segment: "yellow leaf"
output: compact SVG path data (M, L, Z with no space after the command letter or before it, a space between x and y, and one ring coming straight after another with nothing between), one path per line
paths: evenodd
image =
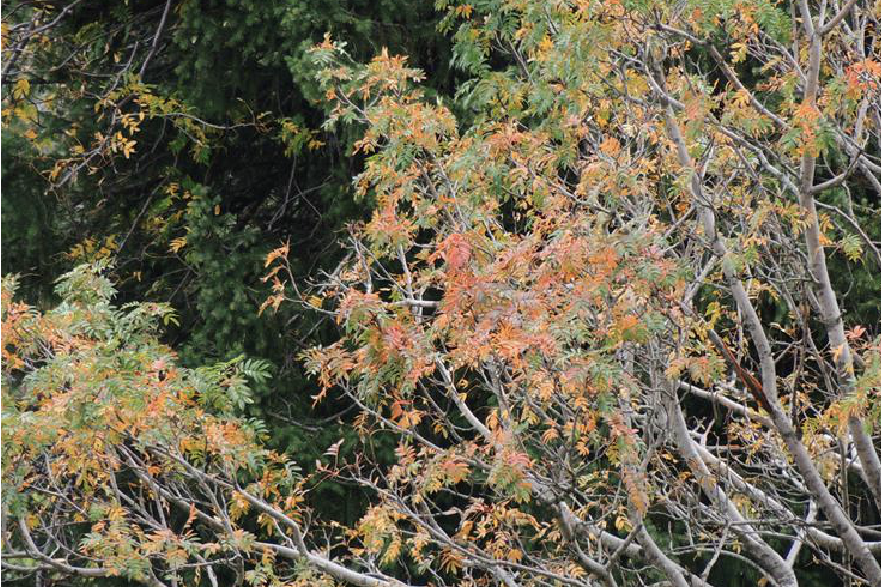
M170 244L169 248L170 252L174 253L178 253L179 250L186 246L187 242L187 237L180 237L173 240Z
M745 43L741 42L736 42L732 44L732 59L734 63L738 63L744 61L746 57L747 53L747 47Z
M618 140L613 137L609 137L602 142L600 146L600 150L606 155L612 157L616 157L620 150L620 144Z
M22 77L17 80L13 89L13 98L22 98L30 94L30 83L26 78Z
M134 151L134 147L137 141L130 140L123 143L123 153L125 158L129 158L131 153Z
M539 48L541 52L546 52L553 48L553 41L549 36L545 36L539 44Z

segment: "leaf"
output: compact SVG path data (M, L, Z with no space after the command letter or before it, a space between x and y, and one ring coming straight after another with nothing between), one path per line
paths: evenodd
M470 245L462 234L454 233L447 237L438 247L438 251L448 266L453 271L457 271L463 267L468 261L471 255L471 249Z
M184 247L186 246L187 242L187 236L182 236L184 237L179 237L170 242L169 251L176 254Z
M608 137L601 143L600 148L601 152L610 157L616 157L620 151L621 147L619 141L614 137Z
M345 440L341 438L327 449L324 454L336 458L338 458L340 448L344 441Z
M857 261L861 259L863 254L862 247L862 242L858 235L848 234L839 241L839 245L841 249L850 261Z
M21 99L29 95L31 86L28 79L24 77L21 77L17 79L13 88L13 97L16 99Z

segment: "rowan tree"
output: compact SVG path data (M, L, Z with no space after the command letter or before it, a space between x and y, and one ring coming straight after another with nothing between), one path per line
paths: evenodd
M180 368L173 350L157 341L160 327L175 319L168 305L151 303L113 304L114 287L106 277L107 264L81 266L61 278L56 292L63 301L51 311L41 313L14 298L16 283L11 278L3 281L3 498L2 565L5 580L15 584L48 585L77 578L88 584L205 585L330 585L332 577L372 586L366 576L337 565L325 554L306 551L302 529L309 520L307 479L291 459L264 447L267 431L261 422L236 416L251 399L249 385L268 377L265 362L241 359L197 369Z
M828 267L850 262L877 276L881 258L866 219L877 213L879 190L879 64L873 47L878 7L859 2L813 4L805 1L787 7L771 3L501 2L449 6L448 26L456 29L457 55L478 77L459 94L474 121L462 126L443 104L425 101L416 84L422 76L401 58L382 55L364 68L347 62L343 45L328 40L317 50L328 98L338 105L331 120L358 120L368 128L358 147L372 157L355 185L378 201L371 222L353 231L350 261L319 288L346 333L339 343L307 354L326 392L339 388L363 409L363 435L394 429L399 436L398 460L390 469L358 462L349 474L379 496L364 538L386 561L409 556L414 564L441 568L445 582L460 584L726 584L733 569L751 569L761 584L796 585L820 565L844 583L881 583L877 526L881 493L878 441L879 347L877 326L848 319L845 292Z
M227 405L182 405L202 401L179 375L176 407L161 414L169 433L201 439L212 425L231 431L200 455L155 424L99 446L125 456L119 469L134 484L113 492L114 461L108 457L101 491L70 484L68 502L79 504L104 492L122 517L129 550L98 551L82 532L110 532L109 515L59 533L56 520L75 520L75 509L33 497L55 478L40 462L91 462L88 451L71 456L52 438L19 457L30 477L3 476L23 496L9 540L29 567L71 574L124 567L134 580L200 583L236 576L260 585L327 578L368 586L435 585L573 586L626 585L720 586L746 582L785 587L813 584L879 585L881 340L875 324L859 322L874 311L851 297L835 266L876 281L881 262L872 219L878 212L881 66L874 47L879 8L864 2L594 2L489 0L475 5L439 3L457 44L456 63L474 75L457 96L457 116L439 99L427 99L419 84L424 74L388 52L361 66L329 37L313 51L334 124L355 123L366 129L355 149L368 157L355 189L377 203L370 221L352 227L347 260L310 287L295 281L283 246L265 259L275 291L265 308L293 301L336 319L342 339L303 355L322 388L315 401L340 394L357 406L359 443L345 459L337 442L313 475L297 477ZM362 486L373 503L354 528L309 516L309 488L325 477ZM15 366L30 373L15 418L49 418L55 396L69 395L60 379L38 388L53 361ZM146 538L155 526L180 542L192 528L201 545L160 556ZM162 394L153 381L125 381L126 394ZM372 447L391 439L398 445L391 463Z

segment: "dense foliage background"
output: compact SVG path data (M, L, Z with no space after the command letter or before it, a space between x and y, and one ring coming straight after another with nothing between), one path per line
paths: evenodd
M44 307L54 304L53 282L77 264L111 258L121 301L150 300L170 303L178 315L178 324L165 329L164 338L191 367L244 354L269 361L275 374L272 387L259 387L248 413L267 420L274 445L299 454L309 463L340 436L332 417L347 406L332 404L310 410L314 388L303 376L296 354L316 342L335 339L316 314L288 306L275 313L258 311L270 290L262 281L266 254L284 242L290 243L292 269L299 280L337 265L346 224L365 218L372 202L354 198L350 179L361 170L363 158L351 155L358 128L321 129L325 114L314 65L305 53L328 32L347 40L353 56L365 60L387 46L429 72L428 86L440 95L451 95L455 82L450 41L436 30L439 16L429 2L210 0L206 2L9 2L3 7L5 29L2 240L4 274L19 274L22 295ZM358 512L346 510L342 516L350 521Z

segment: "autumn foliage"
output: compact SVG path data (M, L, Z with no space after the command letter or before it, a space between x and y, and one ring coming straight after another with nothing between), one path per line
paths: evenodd
M17 482L15 539L22 557L61 574L100 568L148 582L180 577L197 585L224 575L270 586L330 579L365 586L731 585L732 578L785 587L819 581L880 585L881 462L881 333L846 313L850 302L833 268L855 264L881 271L881 259L864 211L878 209L881 122L877 54L870 51L879 14L868 2L793 3L759 2L486 2L478 6L442 3L464 67L475 75L452 104L426 96L405 57L384 53L362 66L329 36L311 51L330 109L327 131L349 123L364 129L354 149L367 159L353 185L375 209L368 221L351 226L345 262L310 283L296 282L285 245L265 260L273 293L264 310L295 302L334 319L340 340L305 351L301 358L321 388L314 401L346 401L358 409L351 425L360 440L343 456L337 443L309 475L294 475L286 457L261 448L258 425L236 417L228 391L240 384L242 362L194 373L175 368L170 351L136 336L153 335L142 315L163 311L150 305L112 311L106 294L84 306L71 301L44 316L6 300L4 315L14 348L4 356L10 374L27 373L5 404L17 407L4 440L4 476ZM328 479L361 487L371 503L355 527L309 518L308 488ZM47 540L65 544L65 562L36 556ZM73 521L61 535L47 529L53 515ZM76 518L95 502L105 508L95 521ZM70 495L44 497L69 480ZM374 449L383 442L395 445L391 459ZM79 404L89 417L69 423ZM180 522L165 517L177 506Z

